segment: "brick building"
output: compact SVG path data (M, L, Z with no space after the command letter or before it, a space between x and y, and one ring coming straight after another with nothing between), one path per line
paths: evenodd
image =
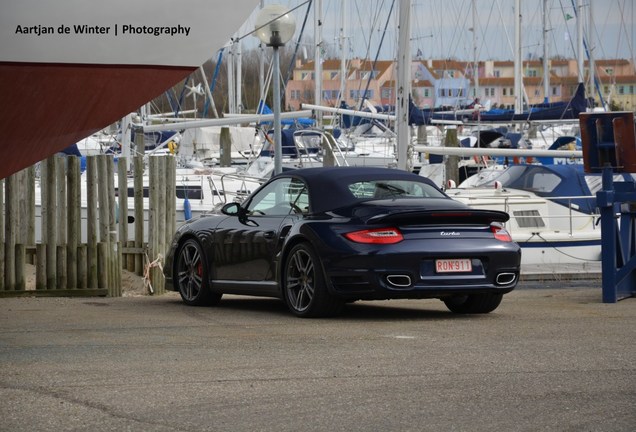
M514 63L510 61L482 61L478 63L478 88L476 92L473 62L463 62L452 60L414 60L411 65L412 95L414 102L421 107L452 106L464 103L478 97L484 102L490 101L492 106L514 107ZM348 62L343 98L340 94L340 60L330 59L322 63L322 103L327 106L336 106L342 98L351 107L358 107L363 96L372 103L378 105L394 104L396 96L396 64L392 61L378 61L374 66L371 60L355 59ZM600 90L604 102L614 109L634 111L636 107L636 71L632 62L624 59L610 59L595 61L596 90L588 83L586 93L589 97L593 97L596 105L601 106ZM570 59L552 59L549 66L550 75L548 100L552 102L569 100L574 93L578 82L577 61ZM299 109L301 103L315 103L314 61L303 63L298 61L285 91L287 109ZM527 60L522 63L523 82L527 100L532 104L544 102L543 65L540 60ZM589 83L589 62L585 62L585 81Z

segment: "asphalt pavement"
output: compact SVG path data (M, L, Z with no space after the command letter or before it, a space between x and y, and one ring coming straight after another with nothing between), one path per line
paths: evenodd
M178 294L113 298L0 298L0 431L539 431L632 431L636 429L636 299L626 299L614 304L602 304L600 282L592 279L566 282L523 281L491 315L455 316L438 300L363 302L351 304L339 318L307 320L293 317L279 300L227 296L218 307L198 308L182 305Z

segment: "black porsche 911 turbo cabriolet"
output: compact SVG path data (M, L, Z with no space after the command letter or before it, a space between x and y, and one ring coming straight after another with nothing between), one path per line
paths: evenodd
M502 225L510 218L506 212L473 209L448 197L427 178L396 169L357 167L323 167L287 171L270 179L240 204L228 203L219 212L188 221L178 228L167 255L164 270L167 288L179 292L187 305L212 305L219 302L223 294L234 294L279 297L284 300L291 312L300 317L332 316L342 310L345 303L358 300L439 298L454 313L489 313L498 307L504 294L513 290L519 279L521 251Z

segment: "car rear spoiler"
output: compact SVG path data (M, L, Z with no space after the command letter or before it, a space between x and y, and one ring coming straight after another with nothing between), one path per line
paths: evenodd
M509 216L507 212L492 210L464 209L452 209L450 210L417 210L401 211L390 213L379 214L369 217L366 222L370 224L383 224L390 223L413 224L487 224L494 222L505 222L509 220Z

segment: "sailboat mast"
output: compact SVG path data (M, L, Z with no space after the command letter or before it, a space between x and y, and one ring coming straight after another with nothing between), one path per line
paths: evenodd
M472 0L472 28L473 50L473 67L474 85L475 97L478 98L479 96L479 64L477 56L477 30L476 21L477 23L476 14L476 0Z
M595 65L594 52L595 48L593 31L594 27L594 20L593 1L589 0L589 24L588 28L589 36L588 38L589 62L590 92L588 93L594 96L595 90Z
M265 54L264 47L262 41L259 44L259 97L260 99L262 96L263 102L266 98L264 93L265 83ZM259 8L262 9L264 8L264 0L261 0Z
M344 101L346 100L346 64L347 54L346 25L347 19L346 14L348 3L346 0L341 0L341 13L340 36L340 47L341 51L340 68L340 99Z
M242 113L242 40L238 39L236 43L236 113Z
M521 64L522 64L521 47L521 38L520 34L521 24L521 17L520 0L515 0L514 14L515 16L515 42L514 81L515 114L523 113L523 88Z
M578 73L578 82L583 84L584 80L584 61L585 55L583 39L583 8L583 0L577 0L577 39Z
M321 53L322 45L322 0L315 0L314 19L315 17L314 28L315 51L314 56L314 66L315 98L315 104L321 106L322 104L322 57ZM322 126L322 112L316 112L316 124L318 128Z
M397 80L398 84L397 91L396 118L397 148L397 161L398 169L409 170L408 152L408 148L410 144L409 117L409 99L411 91L411 59L410 36L410 20L411 0L400 0L399 7L399 28L398 45L400 48L398 53L397 72Z
M543 17L542 21L543 35L543 73L544 95L544 103L549 103L550 86L549 63L550 63L549 58L548 17L549 10L548 5L548 0L543 0Z
M234 66L235 50L234 39L232 39L229 50L229 57L227 63L227 70L228 92L228 111L231 115L236 113L235 104L235 83Z

